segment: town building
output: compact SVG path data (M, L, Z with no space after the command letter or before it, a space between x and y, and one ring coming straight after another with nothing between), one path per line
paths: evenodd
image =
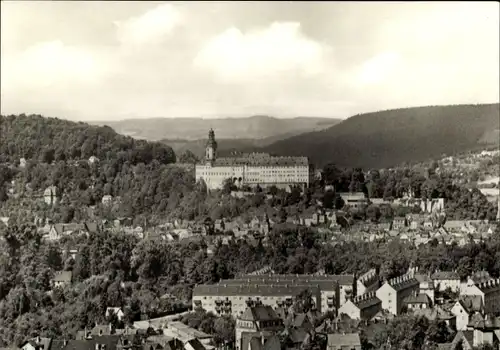
M432 281L433 279L435 289L439 291L444 291L449 288L452 292L460 292L460 278L458 274L454 271L436 271L431 277Z
M340 307L338 311L339 315L344 314L355 320L369 320L373 318L378 312L382 310L382 304L381 300L376 297L375 292L369 292L364 294L359 295L351 300L349 300Z
M414 277L419 283L419 290L420 294L426 294L429 298L432 306L435 302L435 296L434 283L430 277L430 276L425 274L415 273Z
M410 311L418 309L426 309L431 307L432 303L430 299L427 294L420 293L418 294L411 295L405 298L403 302L407 310Z
M55 205L57 201L57 188L54 186L50 186L46 188L43 195L45 203L50 206Z
M344 202L344 205L349 207L356 208L362 207L368 205L369 201L364 192L340 192L342 193L338 193Z
M288 307L292 306L297 296L302 292L307 289L311 292L314 304L321 305L320 288L316 285L260 285L256 284L248 285L244 284L240 285L216 284L214 285L199 285L194 288L193 293L193 309L203 309L208 312L211 312L217 315L231 315L236 318L243 314L248 307L259 305L269 306L273 308L278 308L282 306Z
M211 129L208 135L208 141L206 146L205 159L204 164L197 164L195 169L196 181L204 180L208 190L222 188L225 181L229 179L238 187L245 185L253 187L259 186L262 187L275 186L279 188L287 188L298 185L302 187L307 187L311 181L313 174L312 168L307 157L277 157L262 153L243 154L231 157L217 157L217 144L214 131Z
M403 307L403 302L405 298L416 293L419 289L419 282L414 278L413 274L407 274L386 281L376 292L376 296L382 301L382 308L387 310L395 315L401 314Z
M298 283L305 283L320 284L322 291L322 302L320 310L324 312L329 309L327 300L336 300L335 307L339 307L349 299L355 295L355 280L354 275L328 275L324 274L306 275L295 275L291 274L285 275L272 274L268 275L255 276L247 275L243 275L238 278L242 280L259 281L262 283L274 283L278 281ZM332 287L327 287L335 281L338 285L339 290L338 294L334 294Z
M450 311L456 316L456 324L457 330L462 330L464 331L468 329L469 322L470 322L473 315L477 313L483 313L484 309L481 296L477 295L477 296L471 295L473 296L461 296L455 303Z
M352 350L362 350L361 341L358 333L350 333L342 334L338 333L336 334L328 334L327 346L327 350L343 350L347 349Z
M264 345L276 332L281 330L284 328L282 319L278 316L271 306L267 305L256 305L258 306L249 307L240 315L236 318L235 336L236 350L240 350L244 349L249 350L249 343L251 343L252 335L258 335L259 341Z
M379 279L376 269L371 269L366 272L362 274L357 278L356 283L356 295L361 295L370 292L375 291L380 286Z
M62 288L67 285L71 284L72 280L72 272L70 271L60 271L55 273L53 280L52 278L52 283L53 287L60 287Z
M494 314L500 313L500 279L492 279L479 283L468 283L466 287L461 290L461 295L480 296L484 307L484 312Z

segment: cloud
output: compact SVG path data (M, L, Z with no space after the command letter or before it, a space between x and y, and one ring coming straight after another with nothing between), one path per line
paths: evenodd
M102 61L98 59L88 51L82 48L64 45L61 41L57 41L44 42L30 47L24 51L7 55L2 54L2 65L1 70L2 90L7 87L10 91L19 88L38 88L51 87L63 83L91 83L97 81L104 72L102 65Z
M300 23L292 22L275 22L265 29L255 30L243 33L238 29L233 27L208 41L198 54L194 60L195 67L201 68L211 71L219 78L226 81L252 80L271 77L281 73L299 73L305 75L313 75L321 72L324 67L324 57L329 48L304 36L301 32Z
M361 84L376 84L381 83L390 78L397 69L400 62L400 55L394 52L384 52L372 58L365 62L362 66L358 77Z
M125 44L137 45L150 44L157 44L167 35L171 33L175 28L183 22L183 16L177 8L170 4L162 4L137 17L133 17L125 21L114 21L116 27L119 41Z

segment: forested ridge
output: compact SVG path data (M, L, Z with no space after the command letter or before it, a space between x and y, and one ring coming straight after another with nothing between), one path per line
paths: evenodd
M169 146L160 143L138 140L118 134L108 126L97 127L81 122L77 123L55 118L48 118L37 115L10 115L8 116L0 116L0 163L9 163L19 162L20 158L24 158L28 160L38 160L48 163L56 161L87 159L92 156L102 159L114 159L133 164L143 163L148 164L154 159L163 164L175 162L175 154Z
M262 151L281 155L308 156L313 163L321 166L330 162L347 167L377 168L394 166L406 162L417 162L439 157L443 154L449 155L491 146L498 147L499 143L500 115L500 104L436 106L405 108L355 115L334 126L324 130L306 133L283 140L262 148Z

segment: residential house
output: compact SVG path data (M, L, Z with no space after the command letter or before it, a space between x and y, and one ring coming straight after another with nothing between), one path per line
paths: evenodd
M413 274L406 274L386 281L376 292L376 296L382 301L382 308L387 310L395 315L401 314L403 306L403 302L405 298L413 294L419 290L419 282L414 278Z
M444 224L443 226L445 230L449 233L453 233L464 232L465 225L465 221L461 220L447 220Z
M67 285L71 284L72 280L72 271L60 271L55 273L54 277L52 280L52 284L54 288L60 287L62 288Z
M439 306L435 306L434 308L413 309L413 314L416 316L422 316L426 318L431 321L442 321L446 323L450 328L455 328L456 324L456 316L449 311L444 309Z
M359 295L351 300L346 301L338 310L339 315L344 314L348 316L352 319L359 320L369 320L375 316L382 308L382 303L380 299L376 297L375 292L369 292L364 294Z
M500 320L486 316L485 319L482 320L473 325L473 329L465 331L461 330L458 331L452 343L451 349L454 350L458 349L471 350L479 347L483 345L490 345L494 348L500 348Z
M235 336L236 349L241 350L245 348L244 343L245 334L251 333L267 332L274 333L283 329L284 328L282 319L278 316L271 306L267 305L258 305L253 307L249 307L236 319Z
M435 298L434 283L429 275L425 274L415 273L414 275L415 279L419 282L419 293L422 294L426 294L429 298L431 302L431 305L433 305L435 301Z
M500 312L500 279L491 279L485 282L470 284L468 283L466 287L461 290L461 295L467 295L471 296L475 295L481 297L484 308L484 313L490 313L495 314Z
M42 337L38 336L27 341L22 344L21 343L20 349L25 350L49 350L52 342L51 338Z
M56 204L57 200L57 188L54 186L50 186L46 188L43 195L45 203L48 205L52 206L52 205Z
M289 284L310 284L315 285L319 284L321 287L321 307L317 307L322 313L332 309L330 307L338 307L354 295L355 280L353 275L292 275L294 274L286 275L271 274L269 275L261 276L241 275L238 279L246 282L247 283L254 283L259 281L259 283L274 284L277 282ZM336 291L337 287L339 289L338 294Z
M107 307L106 310L105 314L106 318L107 318L114 314L115 315L117 316L118 321L120 321L120 323L125 315L121 308L119 307Z
M363 192L351 192L347 193L343 192L345 193L339 193L340 196L343 200L345 205L349 207L356 208L360 207L365 206L368 204L368 200Z
M460 292L460 278L458 274L454 271L436 271L431 277L434 283L435 289L439 291L444 291L449 288L453 292Z
M392 229L395 230L399 230L404 229L407 225L407 221L405 217L395 217L393 220L392 225Z
M472 295L470 296L465 295L460 297L455 303L451 310L451 311L456 317L456 324L457 330L461 330L465 331L473 315L477 313L482 314L484 309L481 296L477 295L477 296Z
M415 230L416 230L423 226L425 219L426 221L426 217L425 215L417 214L408 214L406 218L410 229Z
M362 350L361 341L358 333L348 333L346 334L328 334L327 346L327 350Z
M375 291L380 286L379 279L376 269L371 269L366 272L362 274L357 278L356 283L356 294L361 295L368 292Z
M403 302L404 305L408 311L412 311L416 309L424 309L431 308L432 306L432 302L428 296L427 294L417 292L413 295L411 295L405 298Z
M213 336L201 331L191 327L179 321L166 321L166 326L162 327L162 331L163 335L169 336L179 340L186 345L188 343L193 339L197 339L204 346L208 346L213 339Z

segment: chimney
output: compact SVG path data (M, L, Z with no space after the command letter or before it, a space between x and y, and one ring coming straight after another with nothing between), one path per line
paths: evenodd
M66 347L68 342L66 339L64 339L63 344L64 347Z
M260 336L261 334L261 343L263 347L265 343L265 338L263 333L261 332Z
M100 350L100 347L98 343L96 343L95 346L95 350Z
M41 343L41 337L39 336L36 337L36 342L37 344Z

